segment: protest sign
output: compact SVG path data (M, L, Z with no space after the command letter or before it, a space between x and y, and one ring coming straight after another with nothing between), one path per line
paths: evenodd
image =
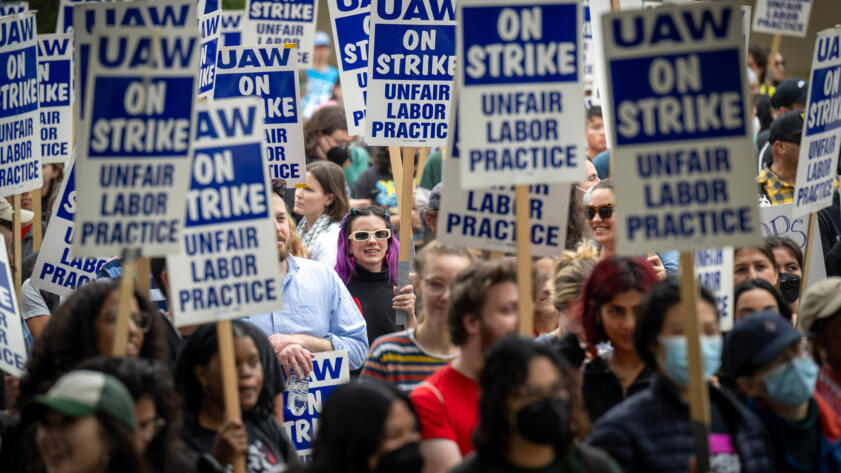
M193 171L186 204L187 214L180 252L167 258L173 314L176 326L193 325L277 310L281 303L276 234L270 215L270 184L263 162L262 141L263 137L262 102L256 98L248 97L216 101L199 105L194 146Z
M87 3L104 2L121 2L127 0L59 0L59 6L56 27L56 33L71 33L74 31L73 27L75 18L74 13L74 7L80 5Z
M5 238L0 238L0 369L18 378L23 376L27 358L27 352L24 339L18 303L15 295L16 291L12 281Z
M733 279L734 275L733 264L733 247L728 247L695 250L695 274L700 284L712 291L718 301L719 319L719 328L723 331L731 330L734 322Z
M314 353L313 368L309 380L309 388L306 405L291 409L288 402L289 392L285 391L283 395L283 425L298 454L301 463L309 463L312 451L312 442L317 434L320 417L325 403L330 394L338 387L350 381L347 350L333 351Z
M243 10L223 10L220 14L220 47L229 47L242 45L242 31L244 12Z
M199 97L211 97L213 93L215 77L215 68L220 37L220 18L221 8L218 0L201 0L199 3L198 15L199 27L201 34L201 62L199 76Z
M43 164L67 162L70 158L73 145L73 108L75 104L75 91L73 77L73 34L68 34L38 35L38 66L40 118L41 158Z
M582 82L591 87L594 80L594 59L592 33L592 24L590 10L590 0L582 0L581 5L583 18L582 22L581 59L583 61L582 76Z
M200 42L197 29L167 30L152 27L141 29L123 29L107 28L93 32L90 55L90 73L88 79L84 130L79 134L76 182L79 206L75 217L77 226L73 239L75 256L97 256L118 254L122 248L140 247L144 256L160 256L178 251L184 219L184 201L189 179L192 154L191 143L195 128L195 98L197 94Z
M702 3L606 14L602 17L604 38L605 70L612 87L606 97L612 121L611 131L615 145L613 173L623 178L615 180L617 246L620 253L632 255L669 249L688 250L720 246L738 246L755 244L759 236L756 190L752 185L756 170L745 157L753 153L748 119L751 99L746 86L740 10L732 5Z
M0 91L0 198L42 187L40 147L37 52L35 16L34 12L26 11L0 18Z
M797 167L796 187L792 217L797 217L818 211L832 204L833 192L841 138L841 29L830 29L818 34L813 56L812 68Z
M459 95L459 122L472 124L462 128L460 145L464 157L461 161L461 186L468 189L509 184L540 184L560 182L580 182L584 177L586 154L584 93L579 79L581 68L581 9L578 0L557 0L537 5L525 5L497 0L464 0L458 2L457 53L464 63L457 76Z
M754 12L753 31L757 32L801 37L805 37L807 32L812 0L757 0Z
M370 145L397 146L445 146L446 142L456 58L455 45L455 14L452 0L377 0L371 10L370 26L370 59L368 63L369 96L372 100L367 105L365 142Z
M20 13L29 10L29 5L28 1L16 1L12 2L0 2L0 16L5 16L10 15L16 13Z
M342 92L342 100L344 105L349 135L365 135L366 95L368 72L369 33L370 29L370 2L366 0L329 0L328 6L336 49L337 62L339 67Z
M243 45L281 45L293 43L297 46L297 65L302 68L308 68L312 66L312 56L314 47L315 25L318 9L318 2L314 0L246 0L245 17L243 29Z
M809 238L809 223L806 217L792 217L793 204L784 204L759 208L763 237L768 236L788 237L798 245L806 258L806 249ZM811 236L812 246L808 262L808 273L804 274L808 287L826 278L826 271L823 250L819 231L814 231ZM804 271L806 264L804 260Z
M95 279L97 273L108 258L88 258L74 257L71 247L74 228L74 217L77 207L75 184L75 164L71 162L65 169L65 174L59 194L60 198L55 202L50 223L44 238L44 244L37 257L31 278L31 283L34 287L64 297L68 296L78 287Z
M217 76L214 97L219 98L257 96L263 99L265 111L265 162L268 166L270 179L285 179L288 185L306 185L306 167L303 138L303 129L300 117L298 76L296 56L297 50L291 44L284 46L275 45L261 46L243 46L220 49L217 64Z

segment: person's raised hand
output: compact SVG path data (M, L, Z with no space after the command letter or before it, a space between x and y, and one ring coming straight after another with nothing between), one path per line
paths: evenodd
M295 343L290 343L278 353L278 358L285 371L287 376L294 372L298 379L308 379L313 367L313 360L314 356L310 351Z
M651 265L655 272L659 280L664 280L667 276L667 272L665 267L660 258L658 254L654 254L646 259Z
M217 432L212 449L211 454L220 464L225 465L231 464L236 456L246 454L248 449L248 439L244 424L239 420L228 420L221 426Z

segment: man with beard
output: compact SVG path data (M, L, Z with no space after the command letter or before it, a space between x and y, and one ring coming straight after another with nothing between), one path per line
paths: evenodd
M516 282L516 265L513 259L480 262L461 272L451 286L448 313L449 332L453 343L461 348L461 355L450 363L439 369L412 391L410 397L420 420L422 440L420 449L425 461L424 473L443 473L460 463L463 457L473 450L471 439L472 432L478 421L478 391L477 380L483 366L486 354L496 340L516 332L518 325L518 294Z
M342 282L332 269L319 262L290 256L287 244L289 234L290 216L282 197L277 193L272 193L272 204L276 230L282 293L283 309L267 314L251 316L249 321L264 331L268 336L280 361L287 373L293 372L300 378L308 377L312 367L313 353L334 350L348 350L350 369L360 369L365 360L368 348L365 320Z

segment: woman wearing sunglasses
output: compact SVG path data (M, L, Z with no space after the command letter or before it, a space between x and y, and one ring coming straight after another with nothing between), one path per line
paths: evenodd
M588 220L594 241L601 246L600 256L604 258L616 255L616 241L615 220L617 209L614 188L612 179L604 179L594 186L588 203L585 207L585 215ZM660 280L664 279L669 274L676 274L678 270L679 253L675 251L665 251L654 254L650 254L647 259L651 264Z
M411 285L403 286L398 293L396 287L398 268L398 242L392 229L387 211L375 206L352 208L342 221L338 242L338 254L335 269L340 278L344 281L366 320L369 345L379 336L397 331L403 328L395 324L395 310L405 311L409 317L405 328L415 327L416 323L414 312L415 296Z

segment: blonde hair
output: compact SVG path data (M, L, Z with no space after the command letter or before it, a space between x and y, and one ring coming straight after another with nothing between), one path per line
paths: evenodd
M582 240L575 250L567 250L554 262L552 275L552 301L558 310L564 311L570 301L581 296L582 287L599 260L599 250L590 241Z

